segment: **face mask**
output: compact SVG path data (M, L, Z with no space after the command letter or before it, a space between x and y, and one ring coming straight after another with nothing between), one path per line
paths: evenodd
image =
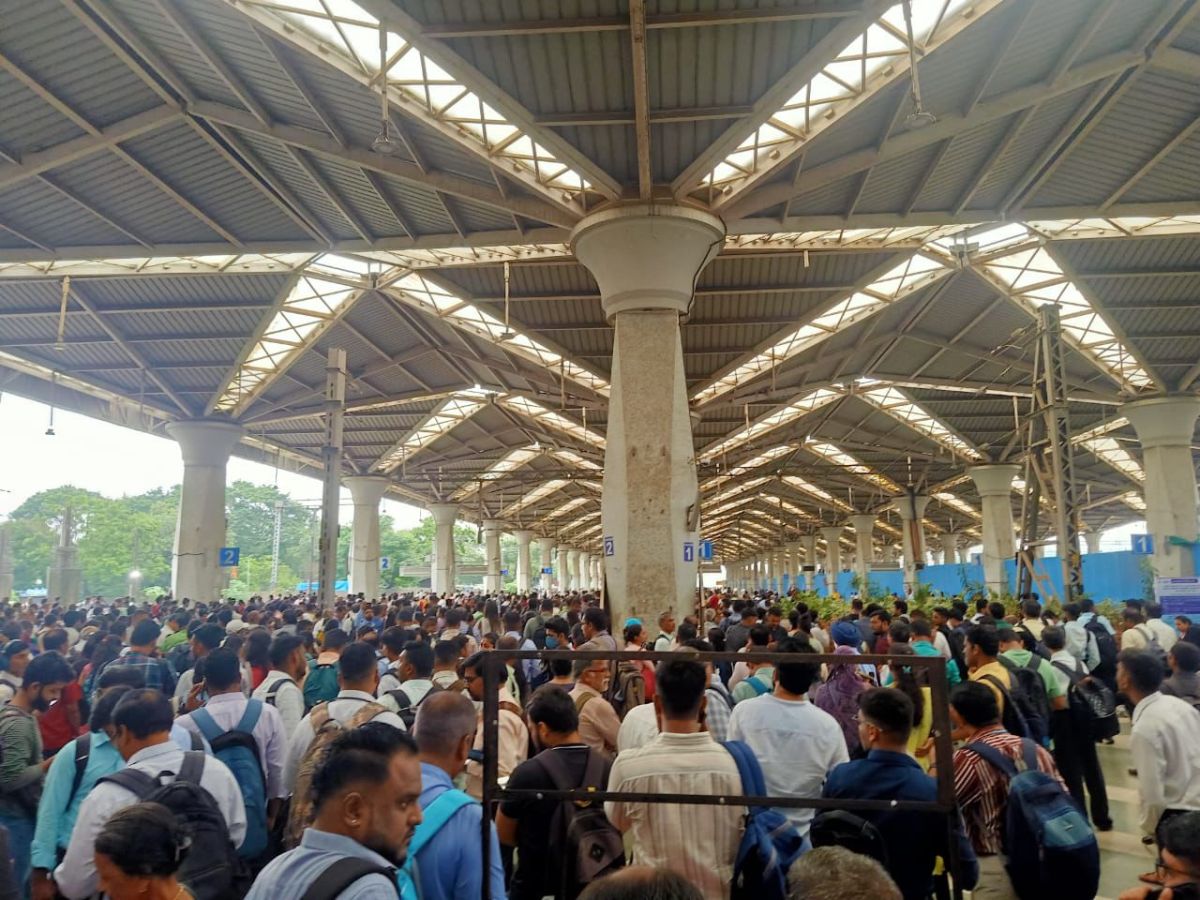
M547 636L546 639L546 645L547 649L553 649L558 647L558 641L555 637Z

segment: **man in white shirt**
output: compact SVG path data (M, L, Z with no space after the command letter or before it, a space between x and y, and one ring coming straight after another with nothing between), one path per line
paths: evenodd
M391 725L402 731L407 729L398 715L385 709L376 702L375 695L379 679L374 649L366 643L355 642L345 646L338 660L340 690L336 698L328 703L329 717L344 724L359 712L363 705L369 703L379 707L379 712L369 720ZM315 736L310 714L303 718L290 738L284 782L288 789L294 789L301 764Z
M652 649L657 652L667 652L672 649L675 639L676 625L674 616L670 611L661 613L658 620L659 632Z
M506 779L519 764L525 761L528 755L529 735L520 706L501 680L498 686L499 720L498 733L498 778ZM477 704L479 711L479 726L476 731L473 750L483 751L484 730L482 704L484 699L483 652L472 655L463 664L463 676L468 694ZM467 777L467 792L477 799L482 797L483 765L471 759L466 765ZM503 679L502 671L497 677Z
M127 762L127 767L157 778L162 773L178 773L184 760L184 751L170 739L173 716L170 700L156 690L135 690L127 693L114 709L111 722L115 732L112 742ZM59 892L72 900L82 900L97 894L98 878L94 860L94 840L109 818L119 810L139 802L137 795L120 785L103 781L94 787L82 803L65 857L54 873ZM237 847L245 838L247 823L242 797L237 781L227 767L213 756L204 758L203 771L198 783L212 796L226 823L231 841Z
M405 647L395 665L380 679L377 696L381 705L390 710L401 714L405 721L415 721L417 709L432 690L442 690L435 687L431 679L434 663L434 650L428 644L412 641Z
M224 648L219 648L208 655L206 665L206 684L208 699L202 708L179 718L177 724L204 741L208 749L219 734L233 730L239 726L252 701L241 692L240 662L237 653ZM269 820L273 820L290 791L283 781L287 737L278 710L257 699L258 716L250 732L256 744L264 777Z
M1083 624L1081 605L1073 602L1064 605L1063 610L1066 639L1066 650L1083 664L1090 673L1101 661L1095 636L1089 633Z
M1200 713L1183 700L1160 693L1163 674L1161 664L1150 651L1123 650L1118 657L1117 678L1118 689L1134 704L1130 748L1134 765L1138 773L1139 812L1140 824L1144 834L1157 836L1159 827L1166 821L1184 811L1200 809ZM1154 884L1154 872L1141 879Z
M303 642L297 635L286 633L277 633L271 644L270 653L272 668L252 696L277 709L280 715L285 742L289 740L304 715L305 703L300 685L307 671L307 662Z
M732 756L703 729L707 677L704 666L697 662L682 659L657 665L655 705L661 718L662 732L642 748L619 753L613 765L607 789L612 792L675 793L699 795L739 795L743 793L737 766ZM604 803L607 817L616 828L630 835L634 858L642 865L672 869L696 886L705 898L728 898L734 863L743 831L744 807L726 806L696 807L661 803L613 801Z
M798 662L776 663L773 692L738 703L734 708L729 723L728 738L748 743L760 762L769 796L819 799L827 775L834 767L849 760L846 741L840 726L832 716L809 702L806 695L811 685L819 680L820 665L802 660L813 651L808 643L788 638L776 647L777 652L797 653ZM802 834L806 835L815 812L811 809L789 809L784 812Z

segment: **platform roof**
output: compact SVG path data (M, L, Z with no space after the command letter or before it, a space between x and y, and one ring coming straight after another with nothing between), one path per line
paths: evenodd
M458 498L468 519L496 516L587 547L596 545L612 335L593 278L569 253L569 228L597 206L623 199L670 199L713 209L727 222L727 245L702 275L682 333L707 531L727 559L779 543L860 510L880 510L880 538L895 537L889 499L910 484L933 493L929 532L978 528L978 500L964 468L1012 456L1014 430L1029 404L1037 307L1059 302L1069 347L1070 413L1088 526L1107 527L1142 515L1140 449L1118 406L1134 396L1197 390L1200 361L1200 2L1191 0L911 0L911 39L903 3L865 0L564 0L442 3L420 0L45 0L8 4L0 37L0 388L154 433L179 417L230 416L248 428L238 454L300 469L319 467L325 353L338 346L349 355L345 472L389 474L392 496L417 503Z

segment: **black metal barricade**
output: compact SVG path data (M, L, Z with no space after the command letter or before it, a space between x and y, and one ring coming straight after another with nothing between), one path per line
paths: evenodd
M481 670L484 682L482 800L486 814L482 816L483 900L490 900L491 830L496 805L506 799L531 796L540 799L639 802L702 805L766 806L780 808L842 809L848 811L904 811L937 813L945 817L948 855L946 862L956 900L963 898L959 875L961 868L954 832L957 808L953 779L951 725L949 714L949 690L945 658L914 655L855 655L754 652L751 657L757 662L872 665L905 666L927 670L933 710L932 734L939 763L936 774L937 799L931 802L890 800L806 799L786 797L747 797L740 795L704 795L576 790L514 790L498 786L499 701L498 688L506 678L505 660L620 660L643 659L658 662L688 659L699 662L746 661L749 655L737 652L701 652L687 648L671 651L600 651L564 650L484 651Z

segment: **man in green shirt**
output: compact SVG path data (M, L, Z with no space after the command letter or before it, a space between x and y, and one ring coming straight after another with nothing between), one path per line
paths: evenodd
M34 658L24 672L22 684L13 697L0 711L0 823L8 829L14 877L21 896L30 896L31 850L43 778L53 758L43 760L42 743L34 711L44 712L58 699L65 685L73 679L73 672L63 657L55 652L46 652Z
M189 613L183 610L174 612L168 619L167 624L168 633L160 642L160 650L163 656L175 647L188 641L187 627L190 617Z
M1005 622L999 629L1001 657L1017 668L1028 667L1034 654L1025 648L1022 635ZM1067 709L1068 704L1067 696L1058 679L1053 668L1047 659L1039 657L1036 671L1044 685L1051 710Z

